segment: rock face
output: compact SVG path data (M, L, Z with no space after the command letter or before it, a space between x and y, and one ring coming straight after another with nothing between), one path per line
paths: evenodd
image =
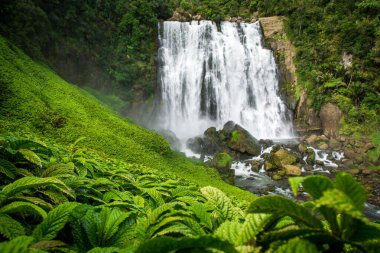
M292 89L294 89L297 84L296 68L294 63L295 51L294 47L289 40L286 35L284 27L284 23L285 17L279 16L274 16L272 17L265 17L259 18L260 23L262 27L263 32L267 46L273 50L276 61L279 66L280 74L280 85L285 88L289 92L286 99L288 99L287 103L294 109L295 101L293 95Z
M297 106L295 112L295 125L297 132L301 134L310 133L321 133L322 131L322 125L320 119L314 109L309 106L310 102L307 95L305 91L303 91L298 101Z
M200 153L206 155L215 155L220 152L226 152L234 157L238 159L242 155L256 156L260 154L261 147L258 141L247 131L239 125L229 120L224 126L222 130L217 131L215 127L208 128L204 133L203 137L198 137L192 138L188 140L187 145L193 152Z
M339 135L340 124L341 116L342 118L342 113L337 105L332 103L328 103L321 106L320 116L322 124L323 132L326 136L331 137L329 136L334 136L334 137Z

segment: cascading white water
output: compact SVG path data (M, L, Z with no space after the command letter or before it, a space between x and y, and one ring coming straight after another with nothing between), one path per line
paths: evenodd
M158 57L159 64L158 79L161 90L162 115L160 116L162 128L173 131L182 141L201 134L210 126L222 127L227 121L231 120L241 125L257 138L287 138L293 136L291 120L286 108L278 94L278 83L276 66L272 52L263 46L261 30L259 23L238 23L222 22L219 31L216 25L210 21L194 21L190 23L164 22L158 25L160 31Z

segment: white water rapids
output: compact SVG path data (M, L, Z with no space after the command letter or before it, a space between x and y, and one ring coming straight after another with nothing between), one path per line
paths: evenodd
M174 132L183 143L189 138L202 134L209 127L214 126L220 129L227 121L231 120L241 125L257 138L288 138L293 136L291 118L278 93L278 86L277 69L272 52L263 46L260 23L238 23L222 22L218 31L217 26L210 21L194 21L190 23L166 22L159 24L159 41L158 60L159 64L158 79L161 92L161 104L160 127Z

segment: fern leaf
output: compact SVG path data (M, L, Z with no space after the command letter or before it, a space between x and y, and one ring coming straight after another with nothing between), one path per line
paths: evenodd
M13 183L6 186L2 189L2 192L7 195L10 196L14 195L24 190L31 188L37 188L35 187L54 185L60 186L64 188L67 188L65 184L61 181L55 178L45 178L29 177L25 177L20 179L19 179L14 182Z
M358 221L353 229L353 227L347 228L355 231L350 238L346 238L351 241L358 242L363 242L367 241L376 240L380 241L380 225L378 224L373 223L369 222Z
M28 253L28 247L32 242L34 238L33 237L25 236L19 236L8 242L6 242L0 243L0 252L5 253Z
M101 241L104 242L108 241L118 230L119 229L119 225L131 215L131 213L126 213L121 211L117 208L102 208L102 210L100 214L100 216L102 223L99 229L101 231L103 231ZM104 245L100 245L98 246L102 246Z
M94 248L87 252L88 253L117 253L121 252L119 248L114 247L100 248L102 247L98 247Z
M9 216L8 215L0 214L0 234L9 239L11 239L15 238L19 236L25 235L25 230L23 226L17 221L13 219Z
M248 242L248 241L256 239L257 235L265 230L265 229L270 222L272 222L272 216L267 214L248 214L246 217L245 221L240 231L239 232L239 236L237 240L235 245L242 245Z
M13 150L26 149L30 149L30 148L46 150L47 148L47 146L43 143L30 140L21 139L17 139L17 140L10 141L10 145Z
M217 237L223 240L227 241L232 244L234 244L238 241L240 234L241 229L242 231L243 226L244 225L238 222L234 222L226 221L218 227L214 234Z
M364 204L366 200L366 193L364 187L354 179L351 175L347 173L341 172L336 176L335 180L335 184L336 188L344 193L351 199L355 206L358 210L363 211L364 207Z
M6 160L0 159L0 173L4 174L6 176L11 179L14 179L17 172L17 168L10 162Z
M296 239L292 239L285 244L281 246L274 251L274 253L306 253L304 252L311 253L317 253L319 252L316 246L312 243L306 240L295 238Z
M200 189L201 193L207 198L208 202L215 211L217 211L219 217L221 221L234 220L238 220L238 219L243 217L242 212L241 210L233 205L232 202L223 192L216 188L208 186L209 187L204 187Z
M42 199L36 197L24 196L18 196L16 197L12 197L7 200L10 201L25 201L36 205L46 210L49 210L53 208L53 206L49 203Z
M62 204L58 206L48 213L46 219L36 227L33 231L33 236L37 242L41 241L45 241L54 239L58 233L65 225L68 221L70 217L72 210L80 204L78 203L70 202L68 203Z
M298 191L299 185L303 182L305 178L303 177L292 177L288 179L290 187L292 190L295 196L298 196Z
M123 192L115 190L111 190L113 191L106 192L103 196L103 200L107 203L108 203L112 201L132 201L133 196L132 193L125 191Z
M19 149L18 152L21 153L24 158L25 159L35 165L36 165L41 168L42 167L42 163L41 159L36 153L31 150L27 149Z
M39 215L42 219L46 218L47 214L46 213L43 209L36 205L32 203L20 201L15 201L0 208L0 213L8 214L17 213L21 213L34 214Z
M182 223L176 223L166 228L161 229L161 230L154 235L155 238L167 235L181 235L187 237L194 237L194 233L189 227Z
M41 177L55 177L59 178L72 177L76 176L74 172L74 168L66 164L57 164L51 166L44 171L43 172L41 175Z
M195 203L190 206L186 208L193 213L199 220L199 222L207 228L207 229L212 230L213 227L212 220L210 213L208 212L209 210L206 206L200 203Z
M68 198L65 196L64 196L62 192L60 192L53 190L43 190L41 191L36 191L39 193L47 197L52 202L55 204L61 204L67 202L68 202Z
M162 253L170 252L179 250L194 249L205 249L210 248L220 250L227 253L237 253L236 249L229 243L220 239L209 236L203 236L196 238L182 238L178 239L166 237L155 238L144 243L137 249L136 253L145 253L149 252Z
M141 191L147 194L153 199L157 206L163 205L165 202L162 197L160 193L156 190L152 188L139 188Z
M289 216L299 221L308 226L318 228L323 228L323 225L320 220L313 216L306 208L302 206L297 204L291 200L280 196L263 196L253 201L250 206L248 210L249 213L269 213L276 214L282 216Z

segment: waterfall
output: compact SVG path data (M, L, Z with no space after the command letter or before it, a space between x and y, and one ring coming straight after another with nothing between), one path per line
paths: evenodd
M161 99L160 127L173 131L182 141L203 133L209 127L214 126L218 128L222 127L227 121L231 120L241 125L257 138L287 138L293 136L291 118L284 103L279 96L277 70L273 54L269 49L264 48L261 30L259 23L240 23L222 22L219 27L210 21L194 21L190 23L172 22L159 23L158 77Z

